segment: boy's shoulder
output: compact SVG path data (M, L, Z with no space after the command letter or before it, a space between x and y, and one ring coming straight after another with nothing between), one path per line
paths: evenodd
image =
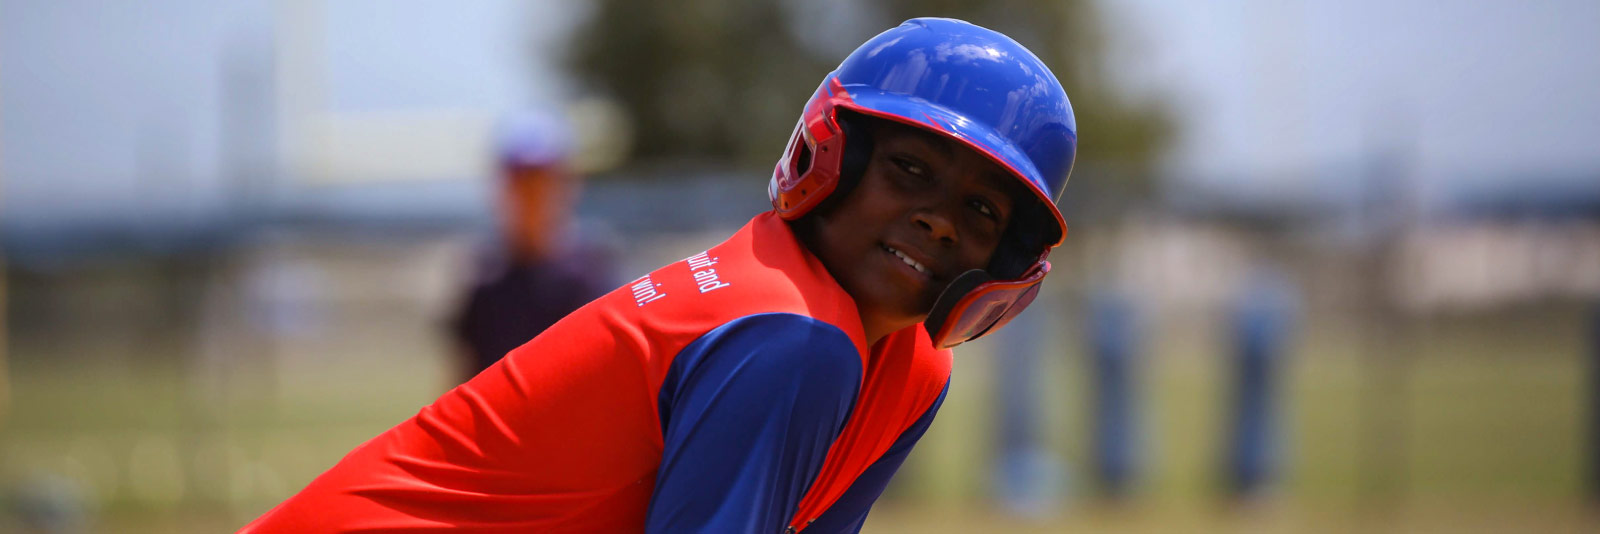
M855 302L832 278L820 262L805 249L785 222L773 213L767 212L754 218L722 243L659 268L627 283L612 294L612 306L658 328L683 332L706 332L739 318L766 313L785 313L805 316L836 326L853 340L862 354L866 353L863 332Z

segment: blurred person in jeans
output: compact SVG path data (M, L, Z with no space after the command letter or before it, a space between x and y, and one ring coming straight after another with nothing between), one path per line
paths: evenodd
M579 233L572 214L583 180L569 166L575 142L569 125L551 113L529 111L508 116L498 125L494 138L498 178L494 188L499 205L498 236L476 253L471 279L449 321L450 334L457 341L462 381L473 377L568 314L616 286L613 251L606 241Z

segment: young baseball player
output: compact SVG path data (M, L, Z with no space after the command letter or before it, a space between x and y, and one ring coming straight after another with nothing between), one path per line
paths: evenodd
M612 248L602 240L578 233L572 215L583 180L569 165L573 148L573 132L560 117L545 112L525 112L504 117L495 132L495 151L498 161L495 185L500 217L498 239L476 252L474 273L447 325L458 346L461 374L453 378L461 382L473 377L568 314L614 288L618 280L614 275Z
M1055 203L1069 174L1077 143L1072 110L1060 84L1035 55L1002 34L952 19L915 19L868 40L828 75L811 99L768 185L774 210L758 215L724 243L647 274L580 309L405 422L363 444L297 494L243 529L247 532L856 532L894 472L927 428L944 397L952 368L948 348L999 327L1030 303L1049 267L1044 258L1066 233Z

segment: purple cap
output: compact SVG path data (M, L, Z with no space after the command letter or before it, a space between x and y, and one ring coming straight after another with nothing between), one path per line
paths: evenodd
M526 111L505 116L500 120L495 132L495 152L502 165L509 166L539 167L563 163L570 158L574 149L573 131L565 119L559 115L545 111Z

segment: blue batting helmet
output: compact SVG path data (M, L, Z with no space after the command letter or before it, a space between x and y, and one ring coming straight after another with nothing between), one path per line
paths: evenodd
M1007 231L1009 235L988 271L972 271L954 280L924 322L938 347L950 347L1002 326L1031 302L1049 266L1046 256L1065 237L1066 227L1056 203L1068 181L1077 145L1076 124L1068 97L1054 75L1033 53L1003 34L958 20L920 17L877 35L852 52L812 95L769 184L769 196L777 213L789 221L803 216L839 189L844 168L848 128L841 125L839 110L912 125L950 138L988 157L1023 182L1036 200L1034 210L1019 210Z

